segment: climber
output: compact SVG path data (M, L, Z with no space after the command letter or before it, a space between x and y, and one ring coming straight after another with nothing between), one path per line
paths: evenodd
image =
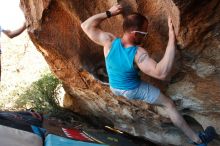
M175 34L171 18L168 18L169 35L169 39L167 47L165 53L163 57L158 63L150 57L148 53L145 48L141 47L141 45L148 33L147 34L148 21L146 17L138 13L133 13L125 17L123 24L123 29L124 33L122 38L117 37L110 33L104 31L99 27L102 22L107 19L114 16L121 14L123 9L121 5L118 4L111 7L108 11L101 13L95 15L89 18L81 24L82 29L88 36L91 40L100 45L104 47L104 53L107 71L109 79L110 88L113 93L118 96L123 96L129 99L142 100L150 104L162 106L168 114L172 122L178 127L192 140L195 145L200 146L205 146L212 140L213 140L216 134L214 128L210 126L205 129L206 130L198 134L193 131L186 122L177 110L173 101L162 93L161 93L159 89L150 84L140 80L138 73L138 68L144 73L152 77L162 80L164 80L170 71L174 61L176 46L175 48L176 42Z
M26 24L25 21L22 25L22 27L21 25L18 29L14 30L6 30L1 27L1 23L0 26L0 39L1 37L1 32L2 32L7 36L10 38L13 38L17 36L23 32L26 28ZM1 49L1 42L0 45L0 81L1 79L1 52L2 54Z

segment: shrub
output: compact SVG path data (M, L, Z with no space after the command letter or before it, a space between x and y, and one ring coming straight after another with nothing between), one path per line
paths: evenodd
M19 97L16 101L15 103L15 107L20 108L29 108L33 109L38 112L45 113L49 113L58 111L60 108L57 95L58 93L56 89L60 82L53 74L49 73L47 74L42 75L42 78L37 81L32 83L31 86L26 89L25 90Z

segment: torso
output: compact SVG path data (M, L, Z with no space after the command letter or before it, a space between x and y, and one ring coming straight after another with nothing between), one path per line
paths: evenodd
M111 87L118 89L132 89L139 85L140 81L139 72L136 67L134 62L134 58L136 54L137 48L136 46L125 46L127 47L126 49L119 38L117 38L117 39L110 43L104 47L105 59L106 67L109 78L109 82Z
M113 40L104 46L104 55L106 57L108 56L108 54L111 48L111 46L114 40L114 39L116 39L116 37L114 39ZM123 45L126 48L133 46L133 45L129 44L129 45L125 45L123 44ZM138 51L139 49L137 50L137 54L136 55L138 54ZM136 56L135 57L136 58ZM136 60L136 59L135 59Z
M112 43L114 40L113 40L105 46L104 47L104 53L105 59L107 57L110 51ZM139 49L140 50L138 46L137 52L135 56L134 63L134 67L137 68L138 68L137 63L136 65L136 61L139 55L140 55L139 51L140 53ZM132 46L134 45L124 45L126 49L127 48ZM114 39L116 39L115 37Z

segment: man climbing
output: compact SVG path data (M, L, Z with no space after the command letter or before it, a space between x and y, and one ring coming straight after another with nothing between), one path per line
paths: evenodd
M161 80L165 79L170 71L174 61L175 53L175 35L171 18L168 18L169 35L169 39L167 47L164 55L160 62L157 62L151 58L146 50L140 46L142 42L147 35L146 31L148 26L148 21L146 17L138 13L133 13L127 16L124 20L123 25L123 29L124 33L122 38L116 38L113 34L104 31L99 28L100 24L106 19L119 14L122 12L122 5L115 5L108 10L108 11L94 15L81 24L82 29L88 36L91 40L100 45L104 47L104 53L106 64L107 71L109 79L110 88L115 95L127 97L125 98L129 99L142 100L148 103L161 106L165 109L169 116L172 122L178 127L193 141L195 145L200 146L206 146L215 136L215 132L214 128L210 126L206 128L206 130L197 134L191 129L177 110L172 100L161 93L159 89L153 86L148 83L141 81L138 72L138 68L144 73L150 76Z
M10 38L13 38L17 36L23 32L26 28L26 23L23 23L23 25L17 29L12 31L13 30L6 30L1 27L1 24L0 27L0 39L1 37L1 32L2 32L7 36ZM1 49L1 42L0 45L0 81L1 79L1 52L2 54Z

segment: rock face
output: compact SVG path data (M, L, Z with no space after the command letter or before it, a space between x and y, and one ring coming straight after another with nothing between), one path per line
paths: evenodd
M112 94L108 87L102 48L91 41L83 32L80 27L81 22L93 15L100 12L104 12L117 2L125 4L125 15L132 11L137 11L147 16L150 22L149 29L149 36L146 41L145 46L155 60L159 61L163 55L165 50L168 38L167 15L171 16L174 24L178 42L178 49L174 66L171 74L165 83L142 75L142 79L151 83L157 86L174 100L179 110L194 128L204 128L209 125L214 126L220 135L220 31L220 0L189 0L185 1L179 0L118 0L108 0L104 1L94 0L21 0L21 4L27 20L29 36L37 48L42 54L48 63L51 69L59 79L63 81L67 93L64 104L67 108L86 116L102 125L110 125L116 128L138 136L142 136L150 140L164 145L168 144L179 145L187 145L187 139L180 130L173 126L161 108L152 106L138 101L129 101L122 97L117 97ZM120 37L122 33L122 26L123 16L117 16L104 21L101 26L104 30L108 31ZM220 140L215 140L211 145L215 146L220 145Z

